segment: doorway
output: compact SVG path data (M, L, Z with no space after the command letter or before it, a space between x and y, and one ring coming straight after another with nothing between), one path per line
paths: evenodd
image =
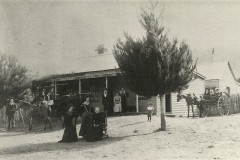
M165 101L166 113L171 113L172 112L171 101L171 94L166 94L165 97Z

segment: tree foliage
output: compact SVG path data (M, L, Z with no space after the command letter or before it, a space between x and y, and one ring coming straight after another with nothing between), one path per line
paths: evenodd
M121 75L125 81L126 86L131 90L139 95L146 96L154 96L159 95L161 96L167 93L179 91L186 87L193 77L193 72L196 66L192 59L192 53L188 45L184 42L179 43L177 39L175 39L171 42L168 37L164 32L164 27L160 25L160 17L156 17L154 13L154 9L149 11L142 10L141 17L139 21L143 28L146 32L146 35L141 38L135 39L127 33L124 33L125 41L119 39L114 46L113 54L119 66ZM161 125L164 131L164 123L162 126L162 120L165 124L164 113L161 112ZM163 112L163 105L161 105L162 109Z
M118 40L118 41L114 47L113 53L121 71L121 74L126 82L127 87L139 95L150 96L162 95L166 93L175 92L180 90L187 85L193 76L193 72L196 66L196 63L193 63L191 50L190 50L188 45L184 41L179 44L177 39L173 40L173 42L170 42L166 34L164 34L164 27L159 25L159 18L155 18L153 11L149 13L145 11L142 11L140 22L146 31L146 35L141 39L136 39L132 38L129 34L125 33L124 35L126 39L125 41Z
M28 71L27 68L19 64L18 64L17 60L14 56L0 55L0 102L1 105L4 104L9 97L12 97L20 99L24 97L25 94L28 94L29 89L31 86L31 79L30 75L27 74Z

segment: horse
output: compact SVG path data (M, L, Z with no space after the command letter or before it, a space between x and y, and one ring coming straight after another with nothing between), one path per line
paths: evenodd
M197 105L199 108L199 102L196 96L195 95L194 93L193 96L190 94L185 95L179 92L177 95L177 101L178 103L181 99L185 99L187 104L188 110L188 114L187 118L189 118L190 107L191 105L193 116L192 116L194 119L194 112L193 105Z
M50 116L49 115L50 110L49 110L47 105L44 101L40 101L40 103L36 104L32 104L29 102L25 102L27 101L20 100L18 104L19 108L25 111L26 115L27 118L28 116L29 131L33 130L32 129L33 118L34 119L43 119L45 124L44 129L45 131L48 123L49 124L49 128L52 129L52 125Z

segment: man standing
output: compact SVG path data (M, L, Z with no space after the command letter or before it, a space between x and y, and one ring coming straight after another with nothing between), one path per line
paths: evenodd
M43 96L42 95L41 100L39 103L39 107L38 110L39 108L39 113L43 116L45 124L44 130L46 130L46 126L48 122L50 129L52 129L52 126L50 116L51 109L49 107L46 100L45 100Z
M108 92L107 88L106 90L105 88L103 94L102 98L102 102L104 109L105 112L108 113L110 112L110 98Z
M110 101L111 99L107 89L104 89L103 95L102 98L102 102L104 109L105 114L106 112L105 121L105 125L103 129L104 133L103 138L104 138L108 137L107 130L107 116L109 112L111 112L110 104L112 103Z
M121 99L122 111L123 112L127 112L128 110L127 103L128 93L126 92L124 88L122 88L120 92Z
M8 118L8 129L9 131L12 125L12 129L16 128L15 127L15 119L14 119L16 108L16 103L15 105L14 100L15 99L11 98L9 104L7 105L6 114Z

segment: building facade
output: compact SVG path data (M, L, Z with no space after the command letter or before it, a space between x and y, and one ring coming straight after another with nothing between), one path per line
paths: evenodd
M93 104L98 107L103 108L102 103L102 97L103 91L106 87L110 93L111 99L111 105L113 109L113 98L116 92L118 92L124 87L121 83L117 75L119 70L116 68L102 70L90 71L69 74L55 75L50 76L41 78L36 82L42 82L46 84L45 87L46 89L51 86L54 86L54 100L64 95L72 95L77 94L84 95L90 92L93 96ZM229 90L230 94L235 94L240 93L240 84L236 80L234 74L232 70L229 62L222 62L220 63L212 63L200 65L197 68L197 72L194 73L195 75L193 80L189 84L188 89L184 90L183 94L193 93L198 96L202 95L206 87L207 81L216 81L219 85L220 90ZM148 98L137 95L126 88L125 89L128 93L127 103L128 107L128 112L146 113L146 108L149 102L153 104L155 109L154 112L160 115L160 98L159 96ZM187 116L187 107L186 102L183 98L181 101L177 102L177 93L171 93L163 96L163 104L165 108L166 115L179 116ZM193 106L196 113L197 111L197 106Z

